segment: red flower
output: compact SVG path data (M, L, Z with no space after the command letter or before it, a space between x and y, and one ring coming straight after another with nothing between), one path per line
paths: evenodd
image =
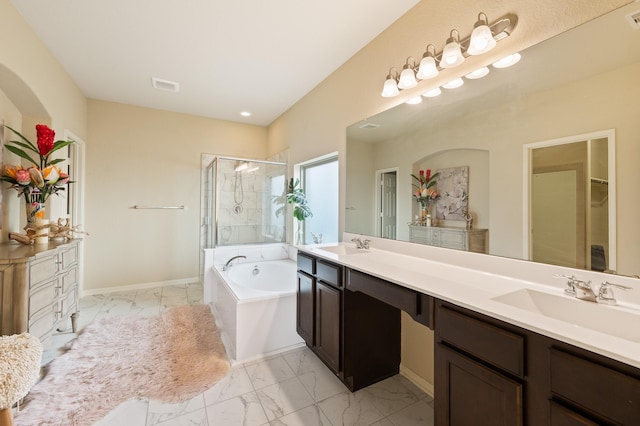
M427 169L426 172L426 181L428 182L430 180L431 174L431 169Z
M42 156L46 156L53 149L54 145L55 132L47 126L42 124L36 125L37 137L37 144L39 151Z

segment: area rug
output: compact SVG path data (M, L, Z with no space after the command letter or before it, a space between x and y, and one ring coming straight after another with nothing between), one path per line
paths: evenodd
M126 400L136 397L144 397L171 403L181 402L192 398L208 389L227 373L229 364L214 318L208 305L183 305L169 309L154 317L110 317L97 320L85 327L79 336L68 344L67 351L49 364L42 380L33 387L27 396L21 411L15 417L15 425L90 425Z

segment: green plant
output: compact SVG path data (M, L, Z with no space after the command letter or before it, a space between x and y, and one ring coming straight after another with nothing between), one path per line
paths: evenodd
M284 194L284 198L288 204L293 204L293 215L297 220L302 221L313 216L304 191L301 187L299 179L295 179L291 178L288 184L287 192ZM276 211L276 215L283 214L286 209L286 207L283 202L283 197L277 197L272 201L276 204L282 204Z

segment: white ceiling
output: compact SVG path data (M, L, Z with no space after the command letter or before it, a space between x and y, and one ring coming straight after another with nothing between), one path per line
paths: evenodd
M88 98L103 100L265 126L271 123L398 18L420 0L373 1L369 0L325 0L317 2L294 0L133 0L90 1L86 0L11 0L14 5ZM152 77L178 82L181 90L177 93L153 89L151 82ZM240 117L240 111L252 112L251 118Z

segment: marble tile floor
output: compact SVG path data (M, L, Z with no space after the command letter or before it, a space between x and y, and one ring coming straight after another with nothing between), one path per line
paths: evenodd
M433 425L433 399L402 376L398 375L352 394L307 347L303 347L261 360L233 366L226 377L205 392L188 401L178 404L167 404L143 398L136 398L126 401L98 422L94 426L269 426L392 426ZM80 299L79 328L95 319L110 315L154 315L172 306L189 303L202 303L202 285L188 284L142 290L89 296ZM53 348L46 352L43 363L59 355L58 348L76 335L70 333L55 336Z

